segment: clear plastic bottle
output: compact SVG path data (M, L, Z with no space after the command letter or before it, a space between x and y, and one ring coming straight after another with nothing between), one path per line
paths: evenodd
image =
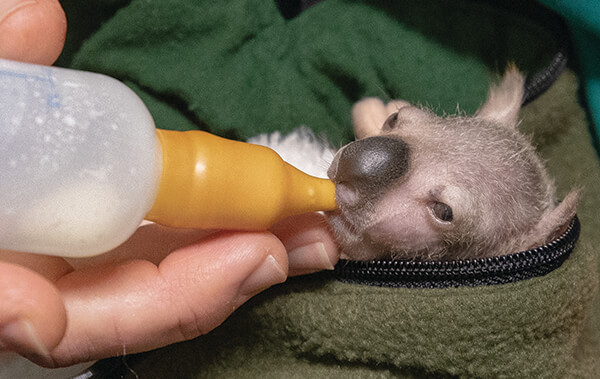
M333 184L327 180L311 177L286 164L271 149L224 139L202 132L177 132L159 131L158 138L151 115L137 95L121 82L100 74L0 60L0 224L0 247L13 250L72 257L96 255L116 247L131 235L144 217L168 226L256 230L265 229L283 217L310 211L335 209Z

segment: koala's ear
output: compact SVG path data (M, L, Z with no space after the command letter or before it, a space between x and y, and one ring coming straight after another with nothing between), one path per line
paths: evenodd
M499 123L508 127L516 127L518 124L518 116L522 104L524 88L524 78L514 65L510 65L507 70L503 78L499 84L491 86L489 91L487 100L480 109L476 112L475 116L480 118Z
M526 244L525 249L543 245L550 242L560 236L565 231L576 212L577 204L579 197L579 190L572 190L556 208L545 213L530 235Z
M354 134L357 139L378 135L388 115L385 104L379 98L365 98L354 105L352 109L352 114L354 129Z

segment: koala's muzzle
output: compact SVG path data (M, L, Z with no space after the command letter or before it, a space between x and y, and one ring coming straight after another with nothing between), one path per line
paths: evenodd
M380 136L374 136L353 142L346 146L339 154L337 158L337 166L332 166L330 173L331 178L336 184L357 192L363 196L371 197L379 194L407 173L409 166L409 147L402 139Z

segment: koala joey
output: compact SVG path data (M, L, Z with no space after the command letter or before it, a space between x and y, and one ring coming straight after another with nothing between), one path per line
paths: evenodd
M522 103L524 79L515 67L509 67L500 83L491 87L487 100L473 116L455 115L440 118L429 110L411 105L404 101L391 101L385 105L380 99L370 98L358 102L353 109L354 130L357 140L338 150L327 173L334 182L339 209L327 215L346 259L361 260L381 258L427 260L451 260L496 256L525 250L548 242L554 238L568 225L577 210L578 190L571 191L559 205L556 200L555 188L529 139L518 131L518 114Z

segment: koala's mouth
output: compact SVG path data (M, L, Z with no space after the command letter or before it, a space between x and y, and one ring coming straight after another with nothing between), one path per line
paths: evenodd
M340 210L333 211L327 212L327 216L331 225L334 230L335 234L342 234L346 236L354 235L358 235L360 232L360 228L352 222L345 211Z

